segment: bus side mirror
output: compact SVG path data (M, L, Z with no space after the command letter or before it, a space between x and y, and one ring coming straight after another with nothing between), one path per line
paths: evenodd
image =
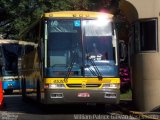
M120 62L126 61L125 60L127 55L127 51L126 46L124 40L119 40L119 54Z

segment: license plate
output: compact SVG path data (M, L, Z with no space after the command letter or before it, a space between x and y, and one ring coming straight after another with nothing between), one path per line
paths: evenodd
M78 93L78 97L90 97L90 94L88 93Z

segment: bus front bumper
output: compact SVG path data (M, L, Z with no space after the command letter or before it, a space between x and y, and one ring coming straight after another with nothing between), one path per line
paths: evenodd
M118 89L110 90L105 90L107 89L103 90L59 90L47 89L45 90L45 94L44 103L47 104L67 104L72 103L70 104L76 103L74 104L79 103L96 103L113 104L118 104L119 102L120 97L120 93Z

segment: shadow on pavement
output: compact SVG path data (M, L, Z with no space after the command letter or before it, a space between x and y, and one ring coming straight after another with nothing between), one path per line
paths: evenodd
M98 105L94 104L73 104L55 105L42 105L38 104L32 100L22 101L22 99L21 95L15 94L11 95L5 95L4 97L5 105L5 109L4 107L3 111L12 112L24 113L33 114L85 114L94 114L94 113L98 114L102 114L108 112L109 112L113 109L112 108L111 106L105 106L102 104Z

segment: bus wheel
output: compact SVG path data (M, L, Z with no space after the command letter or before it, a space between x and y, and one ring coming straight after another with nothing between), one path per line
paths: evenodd
M13 93L13 89L6 89L8 90L4 90L5 94L8 94L6 95L11 94Z
M22 92L22 100L25 100L26 98L26 82L25 78L22 78L21 80Z
M37 83L37 93L36 91L37 95L37 102L40 103L41 101L41 97L40 84L40 80L38 78Z

